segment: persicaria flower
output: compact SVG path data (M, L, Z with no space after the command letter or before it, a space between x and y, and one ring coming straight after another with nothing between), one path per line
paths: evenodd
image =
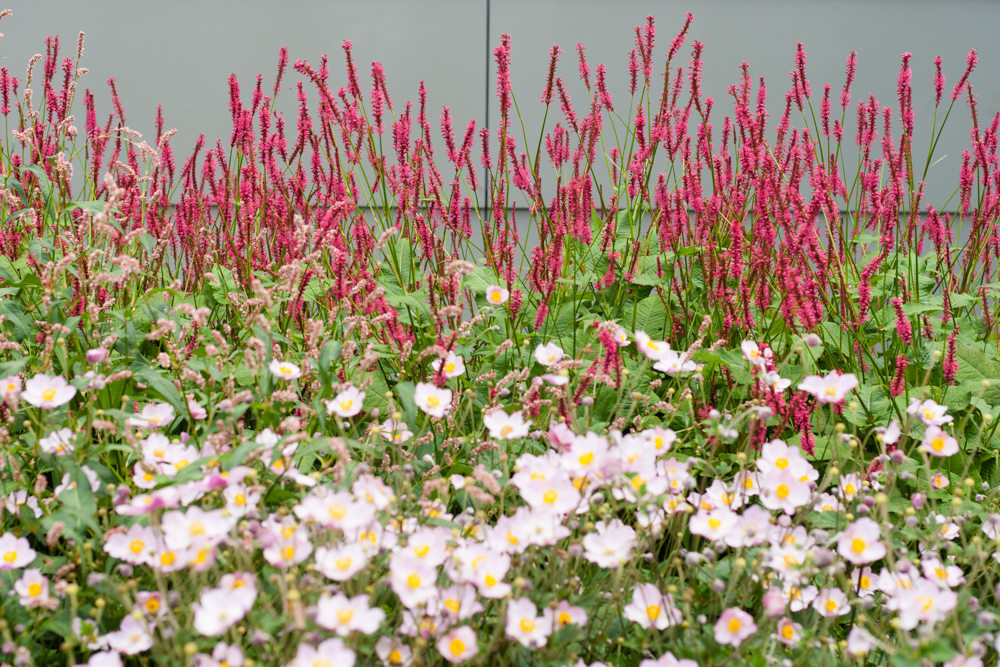
M922 443L929 455L937 457L945 457L953 455L959 451L959 446L957 440L937 426L928 426Z
M756 633L757 627L752 616L739 608L729 608L724 610L714 627L714 638L717 643L730 645L737 647L746 639Z
M269 365L269 369L271 373L280 379L291 381L301 377L301 370L299 366L293 363L285 361L280 361L273 358Z
M425 413L432 417L443 418L450 408L452 397L452 390L445 388L439 388L430 383L418 382L414 392L414 400L417 406Z
M813 395L822 403L837 403L843 400L847 393L859 386L859 382L855 374L839 374L836 370L823 377L812 375L808 376L799 384L799 389Z
M331 400L324 401L327 409L327 415L335 414L342 418L347 418L355 416L362 410L366 392L357 388L352 385L348 385L344 390L339 393Z
M69 402L76 395L76 389L61 376L50 376L43 374L39 374L26 381L21 397L30 404L36 407L44 409L52 409Z
M488 302L493 305L503 305L509 298L510 294L508 290L497 286L488 286L486 292L486 297Z
M861 518L852 523L841 533L838 543L837 551L846 560L855 564L865 564L874 562L886 556L886 547L880 540L881 532L877 523L870 518Z

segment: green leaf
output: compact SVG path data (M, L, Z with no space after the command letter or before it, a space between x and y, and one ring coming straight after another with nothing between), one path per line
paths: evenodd
M342 347L341 341L337 340L332 340L325 343L321 350L319 358L319 368L322 374L329 376L332 364L339 357Z
M985 379L992 385L983 391L982 398L988 403L994 405L1000 404L1000 362L986 355L982 349L959 340L956 346L956 359L958 366L955 379L960 383L970 382L975 389L970 395L977 395Z
M178 415L186 414L186 408L179 393L173 383L169 380L150 367L134 372L133 377L140 381L144 382L167 402L172 406Z
M666 319L666 311L660 297L655 294L640 301L636 307L633 325L633 331L641 330L647 333L651 338L658 339L662 337Z
M414 397L415 385L410 382L400 382L395 386L395 391L401 402L406 416L407 422L411 429L416 430L417 408Z

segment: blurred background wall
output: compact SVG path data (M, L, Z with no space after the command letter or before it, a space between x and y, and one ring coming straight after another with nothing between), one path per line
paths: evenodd
M974 82L982 118L990 119L1000 106L1000 2L981 0L687 0L291 0L282 4L260 0L7 0L14 13L0 24L2 65L21 79L31 55L45 52L44 37L59 34L64 55L75 55L78 32L86 32L83 64L90 70L80 83L96 92L99 118L112 109L106 79L115 77L130 126L153 140L157 104L163 107L166 127L179 129L172 146L179 163L187 157L199 133L228 145L230 129L228 77L237 74L245 104L249 102L257 74L263 75L265 92L273 88L279 47L288 47L291 62L301 58L316 65L327 53L334 87L346 84L342 43L350 39L366 93L371 61L382 61L394 106L416 99L420 80L425 81L435 129L442 105L450 106L458 134L472 117L495 126L496 109L493 52L504 32L512 36L512 74L516 97L532 151L539 135L549 48L557 43L563 50L559 71L581 116L587 107L586 91L578 77L575 45L583 43L593 73L598 63L606 63L611 91L623 118L628 107L628 52L634 45L633 28L653 14L657 27L655 76L659 79L667 46L690 10L696 17L677 64L687 67L693 39L705 43L703 89L716 100L715 127L733 108L725 87L738 82L740 62L749 61L752 75L766 77L772 131L782 112L798 40L808 52L808 73L817 107L825 83L832 84L835 111L849 51L858 51L858 67L844 140L854 144L854 104L870 92L884 105L897 109L896 82L902 52L912 52L917 145L926 152L934 108L933 57L941 54L947 79L945 99L962 73L971 47L980 55ZM930 171L927 203L941 206L957 184L962 151L968 147L970 120L965 102L957 103L935 157L947 156ZM294 129L297 74L285 78L278 108L284 111L289 128ZM79 126L84 125L81 94L75 111ZM554 104L547 125L562 117ZM313 86L305 85L311 104L317 100Z

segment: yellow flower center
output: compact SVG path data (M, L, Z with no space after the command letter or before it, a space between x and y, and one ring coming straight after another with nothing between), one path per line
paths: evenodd
M856 493L856 489L853 484L849 483L845 486L845 493L848 495L852 495Z
M567 612L563 611L558 616L557 620L560 625L563 626L567 625L572 622L572 618Z
M349 623L353 617L354 613L353 609L345 608L337 611L336 615L339 623L343 625Z
M543 497L544 502L548 504L552 504L558 499L558 494L555 490L551 489L546 491Z
M591 463L595 455L591 452L588 452L579 457L579 463L582 465L587 465Z
M414 588L414 589L420 587L421 583L421 577L415 573L410 575L407 579L407 583L409 587Z
M525 618L520 621L520 626L524 632L531 632L535 629L536 625L534 621L527 618Z
M464 653L466 649L464 642L457 638L455 638L450 641L449 646L449 650L452 654L456 656L460 655ZM497 293L494 300L499 300L499 296Z
M340 408L345 411L350 409L353 404L353 400L348 399L343 401L340 404Z
M708 523L711 528L716 529L721 525L721 520L717 518L713 518L708 520Z
M30 597L36 597L41 594L42 588L40 584L36 583L32 583L29 587L28 592Z
M487 587L493 587L497 582L496 578L490 574L487 574L484 579L484 583L485 583Z
M347 509L345 506L338 504L334 504L329 507L328 511L331 517L335 519L342 519L346 515Z
M447 362L449 363L446 363L444 368L445 368L446 373L450 373L454 371L455 367L455 364L451 362Z
M864 589L868 589L870 586L871 582L869 577L863 576L860 581L860 587Z
M134 540L130 542L129 547L132 552L136 554L140 553L144 547L144 542L141 540Z
M931 445L934 450L940 452L944 448L945 442L942 437L937 437L932 441Z
M425 544L415 546L413 550L416 555L420 557L424 557L430 551L430 547Z
M292 546L285 546L281 551L281 557L285 560L291 560L294 556L295 552L295 548Z
M167 552L162 554L160 558L162 565L166 566L170 566L175 562L176 558L175 554L172 552Z
M145 604L145 608L146 608L148 612L153 613L157 612L160 606L160 602L157 598L153 597L148 599Z
M837 607L837 603L833 600L829 598L825 604L827 611L832 612Z
M500 303L502 300L502 294L498 291L496 291L492 293L491 299L496 303Z
M779 498L785 499L789 494L790 490L788 486L784 484L780 484L777 488L776 492Z
M436 396L428 396L427 402L429 406L434 407L438 406L440 403L440 399Z
M866 543L863 539L859 538L854 538L851 545L852 549L856 554L860 554L864 551L866 547Z
M501 437L505 437L507 436L514 430L512 426L508 425L506 425L501 429L500 434Z
M200 521L195 521L190 525L189 530L192 535L200 535L206 533L206 528L204 523Z
M343 571L349 568L353 560L349 557L344 557L334 561L337 568Z
M785 625L781 630L781 634L786 640L790 640L794 635L794 628L790 625Z
M397 649L393 649L389 656L389 660L391 664L400 664L404 661L402 655Z
M235 495L234 500L236 504L241 506L246 504L246 499L244 494L239 493Z
M648 618L655 621L659 616L661 612L660 606L656 605L649 605L646 610Z
M734 618L735 619L730 620L728 624L728 628L731 633L735 633L739 631L741 627L741 624L739 620Z
M51 388L47 388L41 392L43 399L47 401L51 401L56 395L56 391Z
M446 599L444 603L446 607L454 613L458 613L460 609L460 604L459 600L454 598L449 598L451 599Z

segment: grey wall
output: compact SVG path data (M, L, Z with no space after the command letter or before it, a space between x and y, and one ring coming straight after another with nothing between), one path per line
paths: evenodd
M697 15L678 63L687 66L692 38L705 42L703 88L716 99L715 126L733 109L724 88L738 81L738 65L746 59L754 75L767 78L772 128L780 116L798 41L804 42L809 57L808 72L817 106L824 82L833 84L834 100L843 84L845 58L851 49L858 51L859 67L853 90L854 101L872 91L884 105L897 109L895 90L901 52L912 51L918 146L926 151L933 107L933 57L942 55L947 77L946 98L963 71L967 50L977 48L980 66L973 78L982 118L990 118L1000 105L1000 44L994 36L1000 21L1000 3L981 0L798 0L716 0L697 2L618 0L390 0L292 0L281 4L259 0L175 0L157 3L119 0L8 0L14 14L0 23L2 64L22 79L30 55L44 51L43 37L59 33L66 55L73 55L78 31L87 32L83 64L91 69L82 82L97 93L99 116L112 108L105 81L114 75L131 127L152 136L156 106L163 105L167 126L180 130L173 144L179 163L187 156L199 132L228 144L230 129L227 80L231 72L239 77L245 103L249 98L257 72L263 74L265 91L273 85L279 47L289 47L291 61L306 59L317 65L322 54L329 54L335 87L346 83L341 42L351 38L365 91L372 60L383 62L394 104L416 99L420 79L426 81L435 129L442 104L450 105L458 134L473 116L483 123L489 99L491 126L496 124L492 52L503 32L512 35L514 87L532 150L537 140L543 109L540 103L550 46L556 42L564 50L560 68L579 113L585 114L585 90L577 75L575 44L584 43L592 69L605 62L617 109L628 109L627 53L633 46L633 27L653 13L658 23L655 77L661 74L664 52L688 10ZM958 104L936 155L949 155L929 175L929 202L940 206L955 187L962 149L968 148L968 112ZM294 129L295 75L286 76L283 106L290 129ZM845 134L854 142L853 103ZM76 112L79 126L83 124L82 94ZM561 116L554 104L549 125ZM310 101L317 99L313 88L307 86Z

